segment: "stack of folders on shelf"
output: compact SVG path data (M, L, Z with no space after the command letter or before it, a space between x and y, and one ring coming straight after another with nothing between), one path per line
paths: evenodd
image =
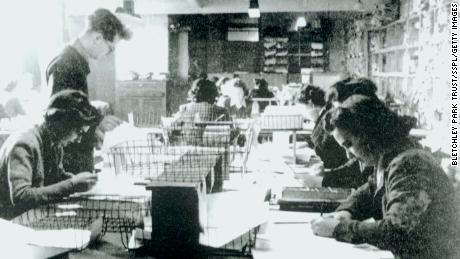
M275 38L266 37L264 40L264 71L267 72L283 73L287 73L288 55L288 51L287 46L288 38Z
M325 213L326 212L330 212L336 209L342 201L343 202L351 193L352 189L324 187L285 187L282 192L282 198L278 201L281 210L293 210L317 212Z

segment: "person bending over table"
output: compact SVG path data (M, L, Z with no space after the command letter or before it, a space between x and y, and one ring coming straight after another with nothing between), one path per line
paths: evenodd
M116 47L120 40L126 40L130 39L132 33L113 13L108 10L100 7L87 17L87 21L85 29L77 38L74 42L64 48L48 65L46 72L46 80L50 89L53 94L66 89L80 90L89 96L90 100L95 97L90 94L96 92L96 85L90 83L87 79L90 72L90 59L98 60L108 55L114 55ZM112 130L123 122L120 119L112 115L106 115L99 125L95 125L88 130L82 137L79 143L67 145L64 150L64 154L63 165L65 170L73 172L84 171L92 171L94 168L94 149L100 146L103 140L105 132Z
M357 94L368 96L372 98L378 98L375 94L377 88L371 80L364 78L348 78L337 82L330 88L326 103L323 108L315 119L315 125L312 132L310 146L323 163L323 169L318 169L318 174L323 176L322 186L327 187L352 188L357 188L366 182L369 170L361 171L360 165L356 159L349 159L345 151L324 128L325 120L325 116L330 109L338 105L351 96ZM317 107L321 102L317 101L319 93L315 93L322 89L309 88L305 88L301 94L302 102L310 102L317 103Z
M311 226L314 234L325 237L332 237L340 241L355 243L368 243L379 248L392 251L396 258L412 259L425 258L453 259L460 258L459 249L459 212L456 204L453 186L447 176L431 154L425 150L409 136L412 123L390 110L378 99L357 95L351 97L329 113L326 119L326 129L331 132L338 143L346 149L348 153L362 162L375 168L369 182L362 186L338 207L337 211L313 220Z
M0 217L10 219L28 210L37 206L57 201L73 193L89 190L97 181L97 175L90 172L71 172L79 174L74 175L63 170L62 164L63 148L69 144L79 142L82 136L91 126L99 124L102 118L98 111L91 105L83 92L72 90L63 90L51 97L50 102L46 110L43 123L27 131L10 136L2 146L0 150Z

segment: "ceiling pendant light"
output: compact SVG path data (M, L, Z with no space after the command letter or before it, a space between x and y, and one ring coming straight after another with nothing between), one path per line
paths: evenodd
M260 12L259 7L258 0L250 0L249 5L248 13L250 18L259 18L260 16Z
M305 18L304 16L300 16L299 18L298 16L296 23L296 27L306 27L307 23Z
M354 5L353 7L355 11L363 12L364 11L364 7L362 2L361 0L357 0L357 1Z

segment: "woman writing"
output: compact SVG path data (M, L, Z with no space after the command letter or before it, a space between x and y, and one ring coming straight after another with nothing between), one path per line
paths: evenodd
M97 126L103 118L94 107L90 105L86 95L82 91L68 90L63 90L52 97L45 114L44 123L25 132L10 136L2 146L0 150L0 217L10 219L29 209L45 204L57 201L75 192L88 190L97 182L97 175L90 172L65 172L62 166L63 148L69 144L79 142L83 134L92 126ZM71 173L79 173L74 175Z
M332 237L340 241L355 243L368 243L393 252L396 257L409 259L424 258L458 258L459 230L458 208L455 203L453 186L432 155L409 137L409 133L412 123L392 112L378 99L356 95L351 97L328 114L325 127L348 153L367 165L374 167L374 171L368 182L351 195L335 212L312 221L313 232L319 236ZM363 221L372 217L375 221Z

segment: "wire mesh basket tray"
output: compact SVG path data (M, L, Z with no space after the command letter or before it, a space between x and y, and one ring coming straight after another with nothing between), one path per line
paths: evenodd
M200 182L214 166L222 151L220 148L193 146L175 146L162 144L158 145L150 145L148 141L138 140L140 141L127 141L119 144L111 148L109 154L110 158L108 166L113 167L116 175L127 175L153 181L186 182Z
M303 119L301 115L271 115L263 114L258 118L258 123L259 121L260 125L261 130L298 130L302 129L303 125Z
M31 209L12 219L13 222L36 230L47 230L78 229L89 230L93 233L104 235L107 232L120 233L122 236L122 241L126 241L125 245L133 229L143 226L144 218L150 214L151 208L150 200L145 197L136 197L106 196L101 195L99 196L79 196L71 197L60 202L44 205Z

